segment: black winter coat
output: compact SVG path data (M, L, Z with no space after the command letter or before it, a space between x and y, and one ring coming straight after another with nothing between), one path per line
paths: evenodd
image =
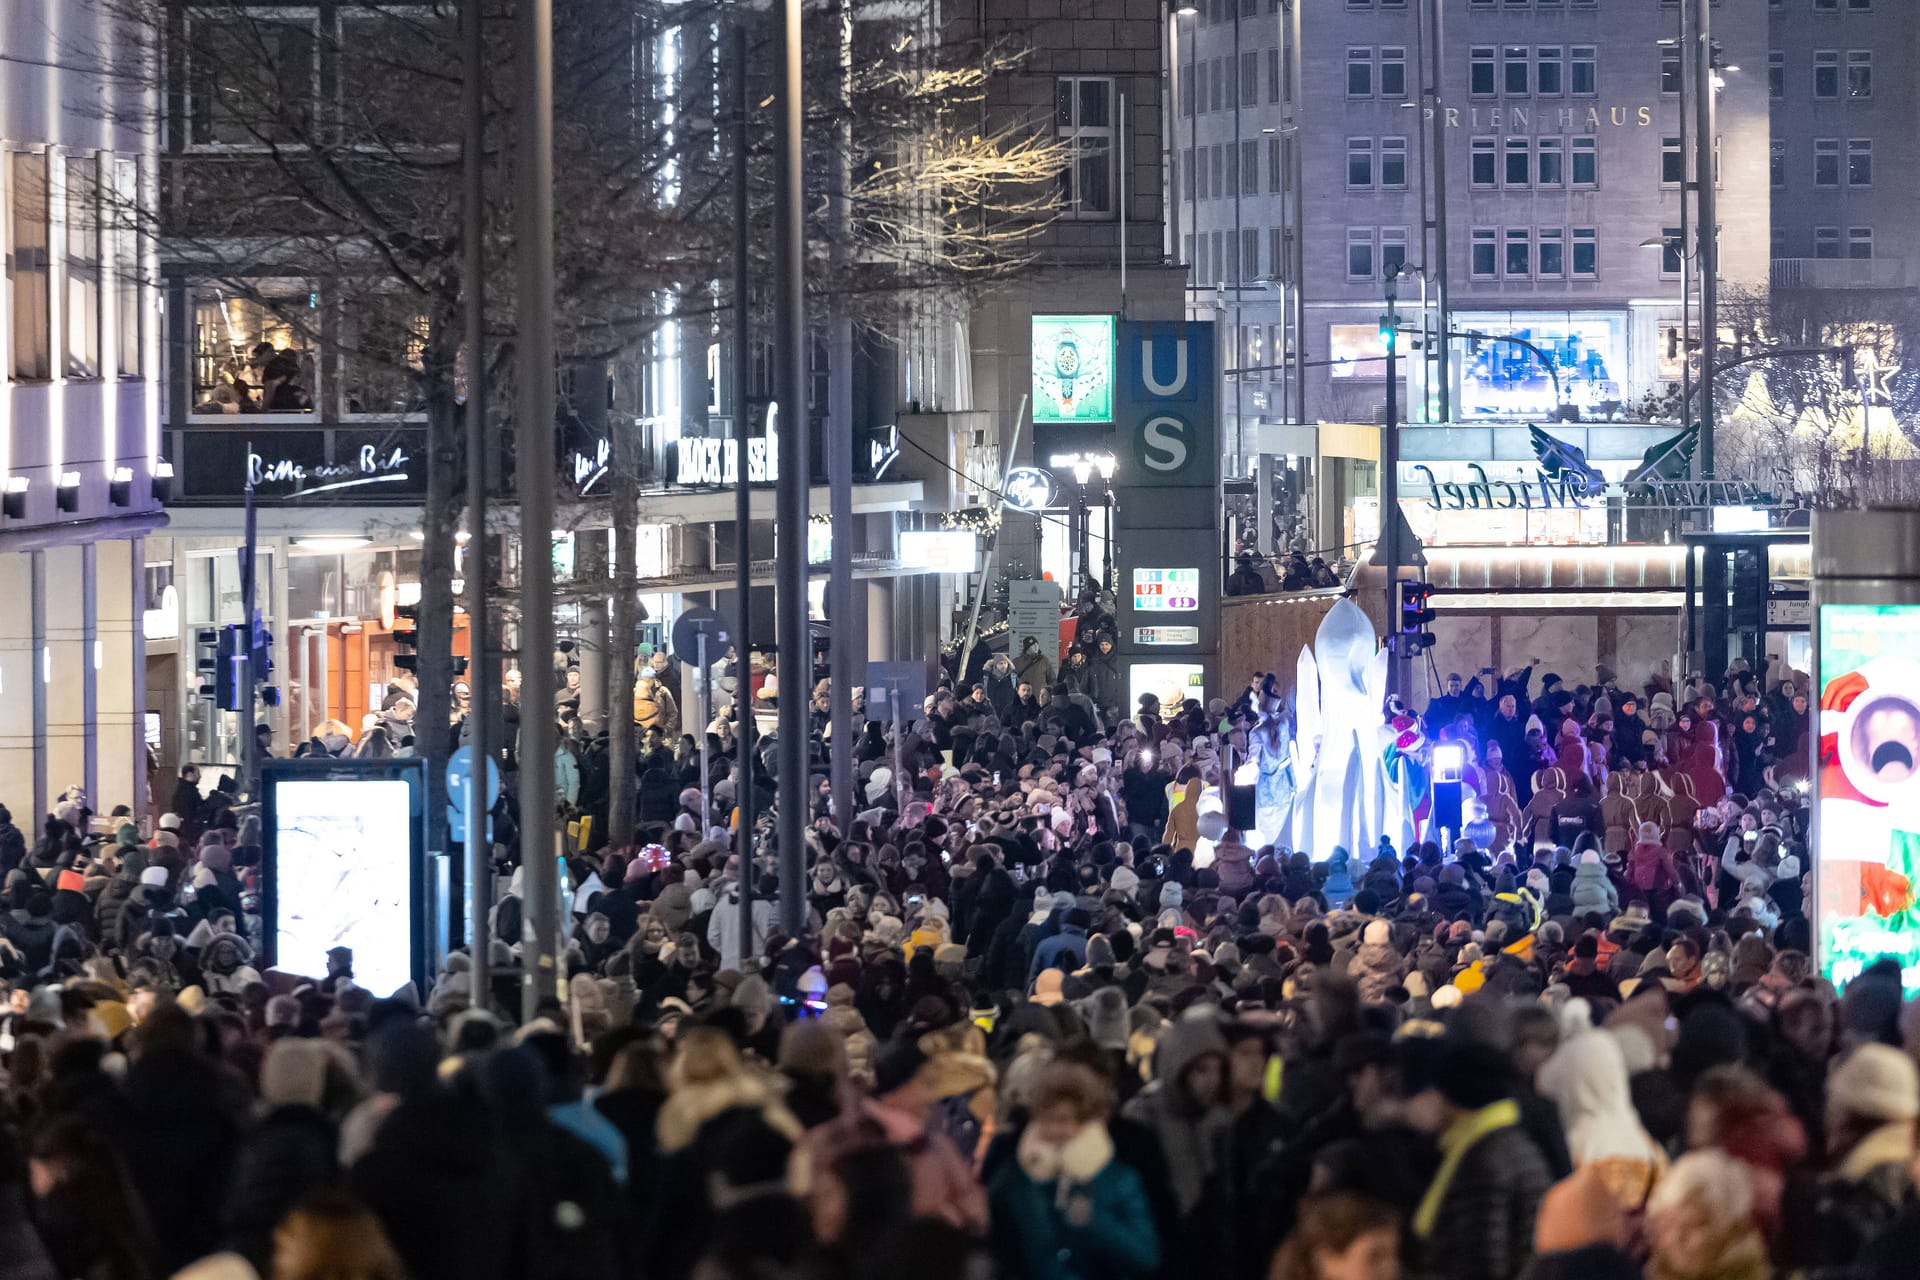
M1509 1126L1485 1135L1463 1155L1449 1183L1430 1234L1423 1240L1424 1274L1443 1280L1516 1280L1532 1258L1535 1224L1540 1204L1553 1178L1534 1140L1520 1126Z

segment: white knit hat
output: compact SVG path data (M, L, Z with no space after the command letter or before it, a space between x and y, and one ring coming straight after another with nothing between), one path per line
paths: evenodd
M1911 1121L1920 1116L1920 1070L1911 1058L1897 1049L1878 1043L1866 1043L1853 1050L1832 1073L1827 1087L1830 1110L1886 1122Z

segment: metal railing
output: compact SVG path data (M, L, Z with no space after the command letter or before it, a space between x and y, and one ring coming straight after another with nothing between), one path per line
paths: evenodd
M1831 289L1901 289L1909 286L1904 258L1877 257L1864 259L1842 258L1776 258L1771 260L1771 281L1774 288Z

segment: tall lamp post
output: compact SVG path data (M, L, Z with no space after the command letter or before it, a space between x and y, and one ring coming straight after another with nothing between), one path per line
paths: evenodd
M1398 451L1399 410L1398 395L1397 309L1398 267L1389 267L1385 273L1384 292L1385 311L1381 318L1380 334L1386 354L1385 418L1380 441L1380 530L1376 557L1385 569L1385 633L1389 650L1387 691L1390 696L1406 697L1406 674L1401 667L1405 656L1398 641L1397 586L1402 551L1399 544Z

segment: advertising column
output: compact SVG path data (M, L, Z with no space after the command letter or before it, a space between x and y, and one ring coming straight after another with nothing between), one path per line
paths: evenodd
M1115 397L1115 538L1118 572L1115 611L1119 627L1118 647L1126 662L1129 711L1136 709L1141 695L1151 693L1166 707L1177 695L1204 701L1225 693L1218 667L1218 628L1222 577L1215 333L1211 322L1123 322L1118 325Z
M1812 849L1814 943L1820 972L1842 986L1882 956L1897 961L1908 994L1920 993L1920 511L1816 512L1813 528L1815 626L1814 675L1818 696Z

